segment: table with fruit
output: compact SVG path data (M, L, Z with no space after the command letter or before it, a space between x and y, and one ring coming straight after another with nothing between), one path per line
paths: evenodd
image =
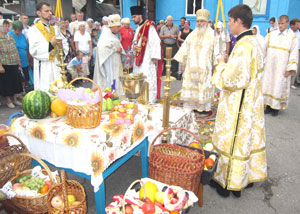
M102 114L101 122L98 127L89 129L82 129L74 128L67 123L65 116L57 116L53 118L48 116L42 119L30 119L30 113L15 120L11 127L11 131L21 138L28 148L30 152L58 167L70 168L75 171L84 173L92 176L91 183L97 191L102 181L102 172L106 169L116 160L126 154L132 149L143 141L147 136L150 143L162 129L162 105L140 105L129 102L121 102L111 93L107 90L103 96L108 104L107 111ZM190 130L196 130L196 125L194 115L192 111L176 107L172 107L170 113L170 122L171 126L185 127ZM177 132L172 141L178 143L185 141L182 139L190 138L189 134ZM56 103L58 110L54 108L51 110L56 110L57 115L61 115L60 108L63 102L57 98L51 104ZM126 120L126 113L128 109L136 113L128 120ZM30 98L34 100L33 95L29 93Z

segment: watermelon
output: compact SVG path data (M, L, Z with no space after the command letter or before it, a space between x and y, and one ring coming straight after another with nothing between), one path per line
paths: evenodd
M29 118L34 119L41 119L46 117L50 114L51 100L48 94L42 91L36 90L35 90L26 94L22 102L22 107L24 114L26 114Z

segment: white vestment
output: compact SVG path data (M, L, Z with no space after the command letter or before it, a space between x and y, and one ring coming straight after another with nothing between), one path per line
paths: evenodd
M219 53L219 49L215 47L215 38L214 31L208 26L203 35L199 36L199 29L197 28L190 33L182 45L177 53L174 57L175 60L185 65L185 70L183 74L183 81L182 85L181 98L184 102L184 106L188 108L197 109L201 111L210 111L212 102L214 97L214 89L211 80L212 75L213 67L216 61L216 57Z
M156 30L152 24L149 29L148 38L144 56L142 64L139 66L136 65L136 60L134 60L133 70L133 74L142 73L146 76L146 80L145 81L149 83L149 102L152 103L156 101L157 95L157 66L152 61L152 59L156 59L160 60L161 58L161 41L159 36ZM140 48L142 39L140 39L137 43L137 38L140 30L143 25L137 27L134 37L133 41L133 45L138 45Z
M273 109L279 110L287 108L288 102L288 98L290 93L291 75L287 77L283 77L286 71L297 71L298 57L298 43L297 38L294 32L290 29L283 32L281 32L278 30L273 31L268 34L265 39L265 49L266 55L265 63L263 84L264 104L269 106Z
M44 36L39 30L36 26L32 26L28 31L29 51L34 60L34 89L43 91L48 92L49 90L50 84L60 77L62 77L60 73L61 69L56 65L59 63L56 57L54 57L54 61L52 62L49 61L49 43ZM65 48L69 48L64 46L64 52L65 54L67 51Z
M93 79L103 90L106 88L111 88L115 80L115 88L117 95L123 95L122 85L118 77L122 75L123 69L121 59L121 54L117 52L117 48L120 47L122 48L122 54L126 55L122 47L120 41L116 35L112 33L110 28L102 33L99 39L97 46L96 59L94 71L94 75Z

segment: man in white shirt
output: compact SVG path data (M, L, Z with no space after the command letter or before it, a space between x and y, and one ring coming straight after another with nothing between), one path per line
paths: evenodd
M291 20L290 25L291 30L296 34L298 42L298 53L300 50L300 33L299 29L300 25L300 20L297 18L295 18ZM296 84L297 82L300 83L299 72L300 68L299 64L300 60L300 53L299 55L298 66L297 72L296 74L292 76L291 84L291 88L293 89L297 89Z

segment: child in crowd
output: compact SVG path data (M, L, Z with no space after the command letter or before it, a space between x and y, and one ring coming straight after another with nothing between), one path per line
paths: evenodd
M84 54L80 51L76 51L76 56L71 60L67 66L67 69L70 74L71 74L72 78L73 79L74 79L81 76L82 74L82 66L81 68L82 62L82 58Z

